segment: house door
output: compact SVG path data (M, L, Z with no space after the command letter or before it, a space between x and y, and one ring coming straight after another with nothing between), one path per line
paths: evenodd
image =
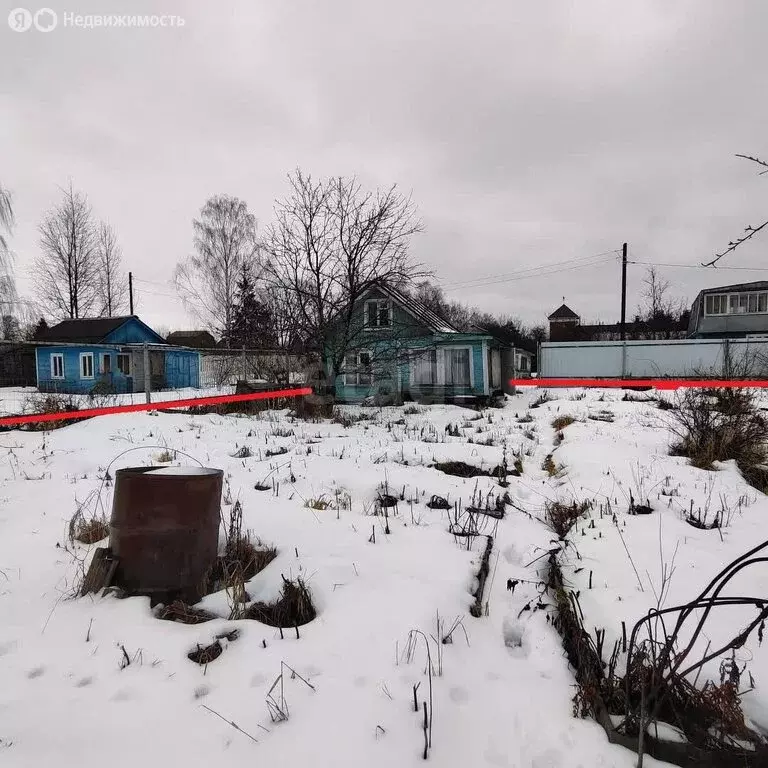
M150 363L151 387L153 391L166 388L165 354L160 351L150 351L149 357Z
M491 389L500 389L502 384L501 379L501 351L498 349L492 349L490 352L490 385Z

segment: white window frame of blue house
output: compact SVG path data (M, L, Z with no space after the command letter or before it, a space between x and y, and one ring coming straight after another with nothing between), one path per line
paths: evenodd
M438 383L438 357L436 348L428 348L418 351L412 356L410 364L410 384L416 386L432 386ZM430 381L418 380L418 373L424 371L428 366Z
M373 330L391 328L393 324L393 303L391 299L371 299L364 302L364 325L366 329ZM387 322L381 323L382 309L387 313ZM371 311L371 306L375 307L373 314Z
M93 352L81 352L79 356L80 364L80 368L79 368L81 380L90 380L94 379L94 356ZM84 362L90 359L90 375L86 374Z
M438 383L447 386L467 386L473 389L475 385L474 368L474 360L473 347L462 345L460 346L446 346L441 348L440 351L438 366ZM469 372L469 384L456 384L448 380L447 374L449 369L448 362L450 357L449 353L455 351L466 351L468 356Z
M51 379L61 380L65 378L64 359L64 353L50 353L50 365ZM55 372L58 366L60 369L60 373ZM59 366L55 365L59 361Z
M370 387L373 383L373 356L371 350L361 349L346 352L342 373L345 386L365 386ZM360 361L362 355L368 355L367 372L361 372L361 369L366 365ZM351 365L355 367L355 372L347 372L348 365L350 365L350 358L355 358ZM361 377L368 380L361 381Z
M117 357L116 364L117 371L125 376L131 376L131 355L128 353L119 353L115 356ZM121 358L124 360L121 366Z

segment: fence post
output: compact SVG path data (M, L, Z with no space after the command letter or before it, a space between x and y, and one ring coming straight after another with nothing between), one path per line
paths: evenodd
M626 340L622 340L622 350L621 373L621 378L622 380L626 378Z
M511 351L512 361L512 376L513 380L517 380L518 372L517 367L517 363L516 348L517 347L513 346ZM516 395L517 393L517 387L514 383L511 388L511 393L509 394ZM501 366L501 354L500 356L500 368Z
M150 361L148 345L145 341L143 348L143 357L144 379L144 386L146 403L151 403L151 382Z
M246 354L246 350L245 345L243 345L241 355L241 368L242 366L241 374L241 378L243 382L247 382L247 371Z
M723 377L726 379L730 379L732 371L731 372L730 347L730 343L728 338L723 340Z

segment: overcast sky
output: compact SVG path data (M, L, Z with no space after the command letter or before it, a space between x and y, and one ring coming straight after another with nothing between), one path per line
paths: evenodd
M414 257L430 266L451 297L538 324L565 299L586 320L618 321L620 278L619 261L589 257L629 245L631 259L662 264L700 264L743 230L768 218L768 178L734 153L768 155L768 3L763 0L471 0L339 0L45 1L60 16L57 29L12 33L4 21L13 7L29 2L2 0L0 22L0 182L13 191L18 222L13 239L21 293L33 294L26 268L38 250L36 226L69 178L88 195L96 214L112 222L137 282L137 313L154 326L193 327L169 283L174 266L192 250L192 220L210 194L228 193L245 199L262 226L271 219L273 200L286 194L286 174L297 167L315 175L356 175L368 187L397 185L415 199L426 228L411 244ZM702 287L768 278L768 233L722 260L723 271L661 267L676 293L692 300ZM184 27L84 29L63 26L63 13L137 14L141 12L184 16ZM645 266L629 267L629 308L637 304ZM552 264L564 266L525 273Z

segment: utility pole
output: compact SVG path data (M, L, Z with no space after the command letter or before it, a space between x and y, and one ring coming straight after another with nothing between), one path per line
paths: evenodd
M143 362L144 384L145 395L146 403L151 403L151 365L148 345L145 341L143 345Z
M624 243L622 250L622 276L621 299L621 319L620 328L622 341L626 340L626 287L627 265L627 243Z
M129 271L128 275L129 295L129 299L130 315L134 314L133 289L132 272Z

